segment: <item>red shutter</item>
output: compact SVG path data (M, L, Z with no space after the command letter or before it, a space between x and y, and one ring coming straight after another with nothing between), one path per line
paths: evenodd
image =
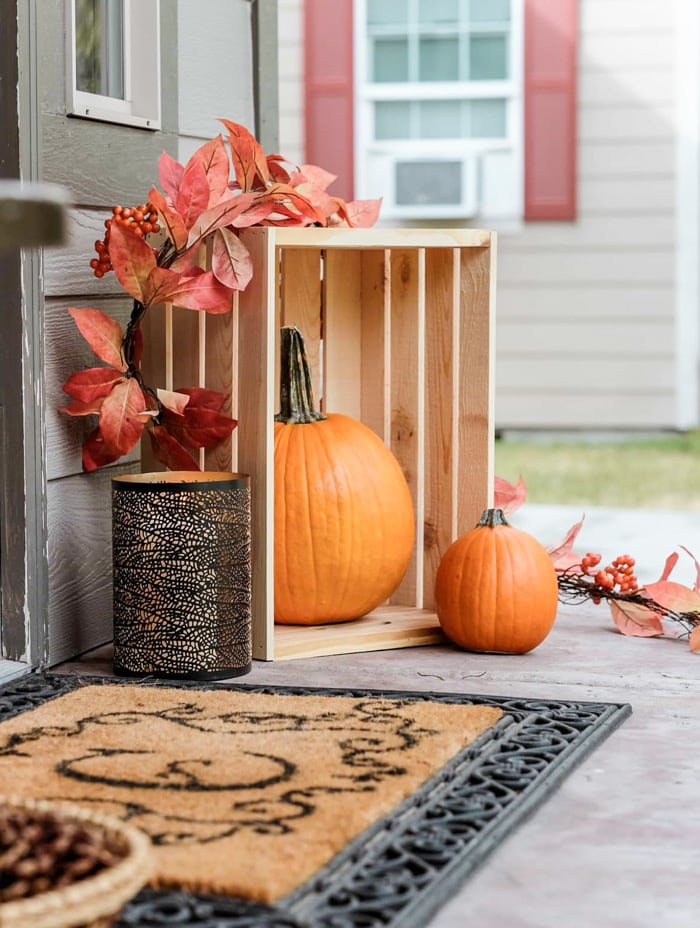
M353 200L354 174L354 100L353 77L353 0L305 0L304 8L305 58L305 154L306 162L317 165L338 176L328 192L347 200Z
M525 194L524 215L525 220L571 220L576 218L576 87L578 20L578 0L525 0L524 32L525 36L524 77Z

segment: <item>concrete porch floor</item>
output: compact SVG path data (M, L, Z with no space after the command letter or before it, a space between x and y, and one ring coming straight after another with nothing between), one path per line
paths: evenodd
M562 605L553 632L539 648L524 656L471 654L444 645L268 663L255 662L251 673L236 683L363 687L631 703L633 713L489 859L439 911L426 928L635 928L693 928L700 922L700 683L700 655L691 653L685 640L626 638L616 632L606 605ZM700 553L700 519L676 514L648 513L643 534L637 534L643 522L612 521L609 511L590 514L579 550L613 548L612 554L641 552L639 576L643 580L657 580L666 555L680 543ZM569 513L528 506L517 522L546 543L557 541L569 526ZM111 646L54 669L62 672L111 673ZM551 521L554 537L541 534ZM595 526L606 527L604 539Z

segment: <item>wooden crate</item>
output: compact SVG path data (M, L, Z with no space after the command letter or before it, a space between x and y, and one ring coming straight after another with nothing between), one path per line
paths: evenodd
M270 660L422 645L443 640L433 608L433 585L440 556L455 537L473 526L493 496L493 397L495 234L481 230L431 230L255 228L242 233L254 262L254 276L246 291L236 296L233 314L217 316L171 308L149 320L150 378L169 387L196 383L231 394L230 412L240 423L230 442L201 457L203 466L250 473L253 496L253 654L256 659ZM418 539L408 572L388 604L355 621L312 627L273 625L273 417L278 407L278 349L280 325L296 323L303 332L312 368L316 395L326 411L342 412L364 422L382 437L401 462L414 498Z

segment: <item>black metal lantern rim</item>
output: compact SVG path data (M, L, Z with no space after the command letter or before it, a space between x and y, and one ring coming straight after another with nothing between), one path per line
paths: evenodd
M214 670L195 670L178 672L163 670L137 670L121 666L115 658L113 666L114 673L118 676L129 678L151 678L178 681L188 681L202 682L223 680L244 675L250 672L252 668L252 661L238 666L221 668Z
M196 493L202 490L221 489L225 490L244 489L249 485L249 475L245 474L213 471L167 471L139 474L129 474L112 478L112 486L113 490L144 493L163 492L181 493L186 492Z

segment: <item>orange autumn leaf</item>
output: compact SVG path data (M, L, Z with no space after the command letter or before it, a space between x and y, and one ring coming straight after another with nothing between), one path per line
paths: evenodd
M110 394L105 398L100 411L99 430L108 448L119 450L121 456L130 451L139 439L145 424L150 415L146 399L138 383L131 377L116 385Z
M494 508L501 509L506 516L510 515L522 506L526 499L527 495L527 488L521 474L518 479L514 484L498 476L494 477Z
M125 367L122 352L123 331L119 323L101 311L90 308L80 308L70 307L68 310L75 322L80 332L93 350L96 356L117 370L123 371Z
M585 516L582 516L581 520L573 525L568 531L562 541L555 545L551 545L546 549L553 563L556 570L563 571L581 565L581 556L573 551L573 546L576 539L583 524Z

